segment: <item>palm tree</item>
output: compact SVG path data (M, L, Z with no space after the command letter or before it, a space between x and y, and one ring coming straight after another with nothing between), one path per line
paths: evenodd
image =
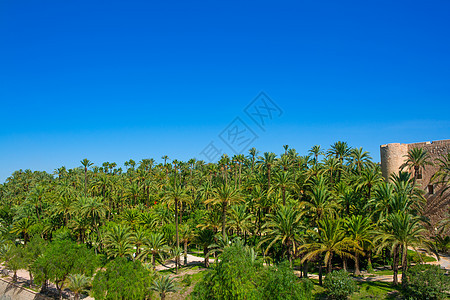
M229 224L229 229L234 230L238 235L242 234L246 235L249 231L251 225L251 221L252 215L248 212L247 208L248 207L244 204L240 205L233 205L230 207Z
M360 173L362 169L370 165L370 163L372 158L369 153L369 152L365 151L364 152L362 147L360 148L355 148L351 149L350 154L350 166L355 169L356 169L358 173Z
M433 165L431 158L428 153L424 148L413 148L408 151L407 155L403 156L407 159L406 160L400 167L401 171L402 170L406 167L413 168L414 170L414 181L415 183L416 179L421 179L422 177L421 169L425 169L426 164L427 165Z
M124 257L132 254L134 249L133 240L133 235L130 227L126 225L121 225L119 224L112 227L106 232L105 239L104 244L105 242L105 250L109 258L110 257Z
M332 218L320 221L318 230L312 232L316 239L310 243L299 246L299 249L305 249L307 253L306 254L301 261L303 262L324 254L324 261L329 274L332 270L332 265L331 263L334 253L340 256L354 259L354 256L350 254L349 249L360 249L360 246L354 241L345 235L345 231L341 219L330 219Z
M169 275L165 275L167 276L161 276L156 278L153 282L151 288L151 290L158 292L161 300L164 300L166 296L166 293L174 292L178 291L175 285L174 280L169 277Z
M292 188L295 184L295 182L291 172L287 171L281 171L276 173L275 172L275 177L276 187L280 189L281 189L282 193L283 205L286 205L286 189Z
M249 150L249 154L251 163L251 172L252 174L254 170L255 160L256 156L258 155L259 151L255 150L257 149L255 148L254 147Z
M81 163L84 167L84 175L85 179L84 184L84 194L86 198L87 196L87 171L89 167L93 165L93 163L89 160L86 158L80 161Z
M190 242L194 239L195 235L193 230L192 229L188 223L181 225L180 230L180 236L184 246L184 265L187 265L188 261L187 260L187 250L189 242Z
M380 169L378 166L373 166L375 167L367 168L363 169L358 178L357 189L362 190L364 191L367 196L367 200L371 199L371 196L372 188L379 184L383 181Z
M363 253L361 250L365 248L364 246L372 244L374 234L372 221L369 217L357 216L354 215L346 219L344 226L346 233L357 245L359 247L352 250L355 252L354 259L355 257L355 275L358 276L360 275L359 260L359 255Z
M217 205L217 204L222 206L222 234L224 238L226 234L226 224L227 210L228 206L236 203L241 201L242 198L238 190L226 184L221 184L218 188L214 189L213 196L212 198L205 201L205 204L212 204Z
M309 151L313 156L314 154L314 164L317 164L318 162L318 157L319 155L323 155L325 153L322 150L320 145L316 145L312 147Z
M438 164L439 168L437 172L433 175L432 180L433 181L438 184L442 184L444 187L442 191L441 190L441 195L450 188L450 153L447 153L447 155L444 155L440 158L436 159L436 163Z
M333 195L328 189L323 180L323 177L318 177L316 182L312 183L311 191L307 191L307 195L309 196L309 201L300 202L300 207L305 210L308 215L312 218L313 222L312 226L317 226L320 220L321 220L326 216L334 215L335 211L338 207L337 203L333 200Z
M167 188L165 196L165 200L169 202L174 204L175 208L175 219L176 241L176 247L179 248L179 226L178 207L180 202L188 198L188 196L185 191L182 187L181 185L175 185L177 184L173 185L172 185ZM180 258L176 258L178 264Z
M156 262L155 257L158 256L162 259L163 258L163 254L169 252L169 248L166 243L164 236L162 233L151 233L145 241L143 247L144 245L143 250L140 255L139 257L140 259L144 259L150 255L151 255L151 260L153 267L153 269L156 269Z
M214 243L214 233L212 230L208 229L203 229L205 230L200 230L197 234L195 239L195 243L203 248L204 260L204 264L207 269L209 266L209 246Z
M108 206L98 197L88 197L82 200L82 205L79 211L80 215L89 220L91 220L92 227L98 234L98 230L101 220L105 218L108 210Z
M266 242L270 242L267 247L265 253L267 254L268 250L277 242L280 241L287 255L292 267L292 259L298 248L301 241L301 233L304 227L301 221L301 216L293 206L281 206L275 213L268 216L268 220L263 227L264 229L262 233L263 238L259 244L259 246Z
M261 155L259 158L258 164L259 163L267 170L268 186L267 190L270 190L271 184L271 169L276 159L276 154L271 152L265 152L262 157Z
M31 227L34 223L32 220L27 217L26 217L17 221L12 224L11 233L19 234L23 234L24 244L26 244L29 240L29 235Z
M80 298L80 294L86 291L90 284L90 278L86 276L83 274L70 274L67 279L68 287L74 294L74 300L79 300Z
M394 264L393 268L394 272L394 285L398 284L398 267L396 266L398 254L400 250L402 254L401 262L402 266L402 285L406 286L406 274L408 265L407 258L407 253L408 247L413 247L415 250L417 246L427 247L423 233L427 230L421 225L421 218L413 216L406 212L397 212L388 216L387 220L383 229L378 238L381 242L379 250L391 244L392 250L392 254L394 257Z

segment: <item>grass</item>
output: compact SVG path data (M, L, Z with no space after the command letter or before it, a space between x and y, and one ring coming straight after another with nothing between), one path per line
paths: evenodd
M400 291L400 287L393 287L392 283L380 282L359 282L358 285L359 291L351 295L349 299L353 300L378 299L397 299ZM318 280L313 279L314 285L314 291L313 289L314 298L317 300L327 299L326 292L323 287L318 285Z

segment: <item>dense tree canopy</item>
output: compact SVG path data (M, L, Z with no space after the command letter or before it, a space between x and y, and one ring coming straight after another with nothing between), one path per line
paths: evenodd
M51 174L39 171L21 170L14 172L0 187L0 232L3 245L0 249L0 257L11 269L22 268L29 270L39 284L51 279L61 291L70 276L75 283L76 274L91 276L96 264L87 262L101 261L106 270L97 273L94 284L98 297L113 297L108 291L117 287L118 294L127 292L118 290L130 278L113 278L112 269L123 269L124 274L143 274L169 257L181 263L179 257L196 248L204 253L206 267L209 263L208 256L226 255L226 243L238 239L246 247L252 247L262 260L273 265L288 259L290 266L302 267L302 275L306 276L310 267L329 272L341 267L358 272L373 262L392 264L396 276L400 265L406 272L408 265L407 247L434 248L424 233L428 225L423 215L425 201L424 192L416 185L420 171L434 163L440 168L434 179L436 184L448 185L448 155L433 162L425 151L413 150L405 157L404 167L387 182L382 179L380 168L363 148L352 148L345 142L338 142L325 149L316 145L303 157L286 144L281 155L270 152L260 153L253 147L246 155L222 156L216 164L194 159L184 162L164 156L158 165L153 159L124 162L124 170L113 162L95 163L83 158L78 168L70 169L61 166ZM251 277L262 267L261 263L253 264L237 252L235 259L242 259L242 265L248 264L248 268L236 271L251 272L230 278L231 285L222 284L223 293L233 296L237 289L248 289L248 300L253 296L251 289L254 283L240 280ZM434 225L439 229L433 237L442 251L449 251L445 243L449 221ZM140 298L151 283L139 281L136 298ZM224 268L226 261L218 264L215 272ZM212 279L220 273L212 273L206 277ZM287 277L284 271L275 276Z

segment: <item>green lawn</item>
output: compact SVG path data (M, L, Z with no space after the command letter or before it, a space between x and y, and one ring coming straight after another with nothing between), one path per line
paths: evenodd
M396 288L392 286L392 283L378 282L358 282L359 291L353 294L350 298L351 300L374 299L397 299L398 293L399 295L400 288ZM313 293L316 300L327 299L324 288L318 285L318 280L313 279L314 289Z

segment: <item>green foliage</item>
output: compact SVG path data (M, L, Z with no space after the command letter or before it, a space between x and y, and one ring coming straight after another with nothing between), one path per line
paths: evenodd
M56 283L58 289L60 292L69 274L77 273L91 276L98 266L98 260L93 251L89 249L83 244L78 244L69 240L57 241L50 243L41 256L39 256L33 264L32 268L37 283L42 283L48 279Z
M416 252L417 251L408 250L407 254L407 258L408 262L418 264L418 263L429 262L433 262L437 260L433 257L429 256L425 254Z
M206 274L202 281L198 283L195 287L193 295L193 299L258 299L258 292L256 289L259 278L258 270L262 268L261 262L253 262L249 253L249 249L240 244L235 244L224 249L220 262L210 272Z
M277 299L281 300L286 299L312 299L313 282L307 279L300 281L289 266L288 262L284 262L276 266L270 266L265 268L262 276L260 284L258 284L258 289L260 292L261 299Z
M171 292L175 292L178 290L177 289L173 280L167 275L165 276L160 276L154 279L151 286L151 290L158 292L161 298L161 299L165 299L166 294Z
M182 283L186 286L190 286L192 282L192 279L190 274L187 274L183 276Z
M343 270L333 271L327 275L324 281L324 288L326 289L326 293L330 299L346 299L352 294L357 291L357 287L356 283L349 275L349 273Z
M193 294L194 299L299 299L311 299L313 286L309 280L300 281L294 274L287 261L277 266L263 267L261 262L256 256L252 249L244 245L239 241L230 246L225 248L220 261L216 267L204 276L203 280L196 285Z
M407 285L405 291L405 296L409 297L409 299L445 299L450 296L448 293L450 289L450 278L445 275L444 271L439 268L439 266L433 265L421 264L411 267L407 272Z
M100 270L95 276L92 285L93 296L99 300L114 300L119 299L138 300L145 299L149 291L151 280L151 273L138 261L128 261L126 258L118 257L107 264L105 270Z

